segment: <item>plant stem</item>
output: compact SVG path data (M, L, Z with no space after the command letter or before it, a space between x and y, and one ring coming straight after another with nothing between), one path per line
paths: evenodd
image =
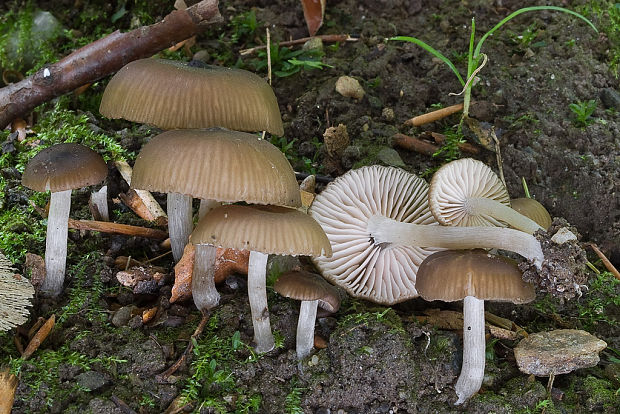
M41 287L41 291L45 296L56 297L61 293L63 286L65 275L67 247L68 226L68 222L71 203L71 190L66 190L51 193L49 212L47 220L46 249L45 259L46 275Z

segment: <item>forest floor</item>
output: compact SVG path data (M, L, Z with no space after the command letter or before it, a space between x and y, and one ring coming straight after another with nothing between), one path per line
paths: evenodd
M528 305L489 304L487 310L516 324L530 333L563 328L584 329L608 343L597 366L556 377L551 394L546 393L547 378L532 378L518 371L513 352L518 340L488 339L483 389L463 406L455 406L454 384L460 371L462 331L423 323L417 318L435 308L459 311L461 306L413 299L389 308L352 298L345 299L338 313L318 320L316 333L328 341L298 368L295 353L295 331L299 304L269 291L270 316L278 347L261 356L250 348L253 334L244 276L233 275L218 288L223 296L186 364L164 383L155 378L182 355L201 316L191 302L170 304L173 263L169 254L151 263L164 268L165 277L147 293L135 293L117 282L114 258L128 255L142 262L166 253L156 240L70 230L66 291L56 300L36 298L30 319L23 329L0 333L0 362L20 374L13 413L154 413L191 411L205 413L442 413L446 412L547 413L616 412L620 404L620 284L589 248L588 257L600 273L590 272L589 287L580 298L563 302L541 293ZM424 2L417 0L329 0L320 34L351 34L357 41L323 44L319 50L281 47L272 56L273 84L285 125L285 136L271 138L299 172L334 178L350 169L372 164L392 165L429 179L439 166L457 157L475 157L499 172L496 153L466 128L464 137L455 134L459 114L422 127L403 126L405 120L434 108L460 103L461 84L447 66L415 44L385 40L396 35L415 36L441 51L463 72L466 68L472 16L476 25L476 40L516 8L538 4L532 1L492 0ZM581 241L596 243L618 268L620 261L620 5L611 1L568 1L546 2L582 13L596 25L598 33L578 18L554 11L527 12L510 21L485 41L482 51L489 57L473 90L472 116L497 133L505 181L511 197L523 197L522 178L533 196L555 216L567 219L581 235ZM27 121L31 130L21 143L8 131L0 132L2 144L0 188L0 249L23 272L26 252L45 255L45 222L31 205L45 206L48 196L22 187L20 180L26 161L43 147L67 140L81 142L100 152L109 162L108 186L112 221L151 227L116 199L129 189L111 161L122 158L132 164L142 145L160 130L120 120L111 121L98 114L99 102L108 78L83 91L40 106ZM173 1L40 0L31 2L7 1L0 5L1 67L26 72L116 29L125 30L157 21L173 9ZM267 27L273 43L308 36L300 1L233 0L219 2L224 21L199 36L188 57L183 50L162 52L161 57L186 60L194 56L209 64L241 67L267 77L267 55L261 51L243 55L239 51L264 44ZM28 361L21 360L14 340L22 341L37 318L56 314L56 328ZM428 138L432 132L446 135L445 147L433 156L393 147L395 133ZM327 127L345 124L351 142L340 157L329 156L322 141ZM61 26L50 40L38 43L37 25L27 23L39 9L51 12ZM340 76L355 77L366 93L361 99L346 98L334 90ZM89 219L88 189L74 192L72 217ZM271 260L269 282L290 265L288 260ZM475 146L476 154L458 152L461 138ZM156 317L143 324L142 311L157 308ZM11 35L21 47L11 53Z

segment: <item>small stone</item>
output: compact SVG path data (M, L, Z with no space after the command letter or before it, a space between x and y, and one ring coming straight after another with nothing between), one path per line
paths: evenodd
M394 120L395 116L394 111L392 108L385 107L382 111L382 118L386 120L386 121L390 121Z
M81 374L77 375L76 379L78 384L82 387L87 389L91 391L95 391L101 388L106 385L108 381L105 378L101 373L94 371L88 371Z
M551 237L551 241L559 245L563 244L570 241L576 241L577 239L576 235L566 228L561 228Z
M302 47L302 50L307 51L322 51L323 49L323 42L321 38L317 37L312 37L312 38L304 43Z
M377 159L386 164L390 166L397 167L404 167L405 164L396 150L392 148L385 148L380 150L377 154Z
M114 314L112 318L112 324L117 327L125 326L128 322L132 316L132 313L135 307L134 305L127 305L129 306L124 306L117 310Z
M591 367L597 365L599 361L598 353L606 347L606 343L585 331L568 329L534 333L521 341L514 350L516 361L521 372L538 376L545 376L569 373L577 369Z
M343 96L352 98L357 99L361 99L365 96L365 92L358 80L348 76L341 76L336 82L335 87L336 91Z
M615 89L611 88L606 88L601 91L600 96L601 100L603 104L606 108L613 108L620 111L620 94Z

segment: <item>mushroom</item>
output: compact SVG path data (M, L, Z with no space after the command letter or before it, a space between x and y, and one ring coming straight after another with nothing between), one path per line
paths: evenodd
M515 358L520 371L528 374L532 374L536 376L549 377L547 388L550 393L556 375L569 373L577 369L596 366L599 361L598 353L608 345L604 342L584 330L564 329L534 333L521 341L514 349Z
M51 146L41 151L28 162L22 177L22 184L27 187L40 192L51 191L49 212L47 220L46 249L45 259L46 275L41 287L43 294L55 297L61 293L65 274L67 245L68 225L72 190L96 184L104 180L107 174L107 167L102 157L91 149L76 143L64 143Z
M320 257L312 259L324 277L333 283L343 287L350 295L389 305L419 296L415 287L417 267L427 256L441 248L464 249L481 247L498 248L516 252L532 260L539 267L544 258L539 241L533 236L518 230L492 227L453 227L439 226L430 212L427 200L428 186L422 179L397 168L377 166L369 166L349 171L332 182L315 198L309 212L322 226L331 242L334 253L332 258Z
M191 236L191 241L198 246L209 245L250 251L248 271L248 293L254 329L255 349L259 352L267 352L274 348L274 341L270 326L266 290L266 267L268 254L293 255L326 256L331 255L331 248L328 240L320 225L308 215L294 209L269 205L259 206L225 205L214 209L207 213L199 222Z
M218 126L241 131L267 131L277 135L283 135L283 128L276 97L270 85L257 75L241 69L212 66L194 67L182 62L170 60L148 58L131 62L118 71L112 78L105 89L100 106L101 115L111 118L123 118L131 121L151 124L164 129L187 128L205 128Z
M429 192L429 204L432 213L441 224L452 226L497 226L504 227L504 223L529 234L533 233L542 228L536 222L510 208L509 196L504 185L497 175L484 163L470 158L466 158L453 161L444 165L432 177Z
M534 286L523 281L517 265L508 259L489 254L483 250L476 250L442 251L428 256L418 269L416 287L421 297L428 301L439 300L449 302L463 299L463 360L462 369L455 388L458 399L455 405L461 405L479 390L484 376L485 354L484 300L511 302L517 304L531 302L535 297Z
M12 263L0 252L0 331L5 331L22 324L28 320L29 312L26 308L31 306L30 300L34 295L34 289L29 280L15 273L12 268Z
M217 128L198 130L177 130L167 131L154 137L143 147L136 160L132 177L131 188L168 193L169 230L174 259L179 260L193 228L192 211L192 197L223 202L245 201L249 203L282 205L296 207L301 205L299 190L292 167L279 149L256 135Z
M397 168L372 165L349 171L332 182L315 198L309 210L310 215L324 228L333 250L332 258L321 256L312 259L325 278L342 287L351 295L383 304L390 305L418 296L415 286L417 268L424 258L439 249L423 247L432 244L418 245L386 243L379 242L368 229L368 222L375 215L430 229L439 228L428 207L427 198L428 185L421 178Z
M309 355L313 347L314 341L314 328L317 312L317 307L321 307L331 313L337 312L340 305L340 297L336 288L328 283L321 277L317 274L305 271L291 271L282 274L274 284L274 290L284 297L295 299L301 301L296 338L296 350L298 361Z
M542 229L547 230L551 225L552 219L549 213L542 204L534 199L533 198L520 198L512 199L510 202L512 209L536 222Z

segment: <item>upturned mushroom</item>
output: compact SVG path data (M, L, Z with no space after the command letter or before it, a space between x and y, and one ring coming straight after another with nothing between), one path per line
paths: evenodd
M269 205L259 206L225 205L210 211L200 220L191 237L191 241L198 246L207 245L250 251L248 271L248 293L254 330L255 349L259 352L267 352L274 348L274 340L270 326L266 290L266 267L269 254L319 256L317 255L331 256L331 248L324 232L319 224L309 216L295 209Z
M61 293L64 281L66 262L68 223L71 202L71 190L92 185L102 182L107 174L107 167L102 157L91 149L76 143L64 143L51 146L42 150L29 161L22 176L22 184L27 187L40 192L51 191L50 205L47 221L46 248L45 260L46 266L46 276L41 288L42 294L56 297Z
M170 60L148 58L130 62L113 76L104 92L100 107L101 114L110 118L123 118L131 121L151 124L163 129L224 127L229 129L243 131L266 131L279 135L283 134L282 123L276 97L270 85L258 76L245 70L213 66L197 67L181 62Z
M548 230L552 223L552 219L549 213L541 203L532 198L524 198L511 199L510 203L512 209L536 222L543 230Z
M274 286L274 290L285 297L301 301L296 336L296 350L298 361L309 355L313 347L314 341L314 328L318 306L326 310L331 313L337 312L340 305L340 297L336 288L328 283L320 276L314 273L303 271L291 271L281 274Z
M465 158L450 162L441 167L432 177L429 192L429 205L432 213L441 224L451 226L498 226L503 227L507 224L518 230L531 234L542 228L536 222L510 208L510 201L508 193L504 185L497 175L485 164L480 161L469 158Z
M31 306L30 300L34 295L34 289L29 280L15 273L12 268L12 263L0 252L0 331L5 331L22 324L28 320L29 314L27 308Z
M521 273L515 263L505 258L489 254L483 250L464 250L454 251L448 250L432 254L427 257L418 269L416 286L421 297L428 301L439 300L449 302L463 299L463 358L462 369L455 388L458 399L455 405L461 405L479 390L483 380L485 363L485 349L484 300L511 302L518 304L530 302L535 298L534 286L522 280Z

